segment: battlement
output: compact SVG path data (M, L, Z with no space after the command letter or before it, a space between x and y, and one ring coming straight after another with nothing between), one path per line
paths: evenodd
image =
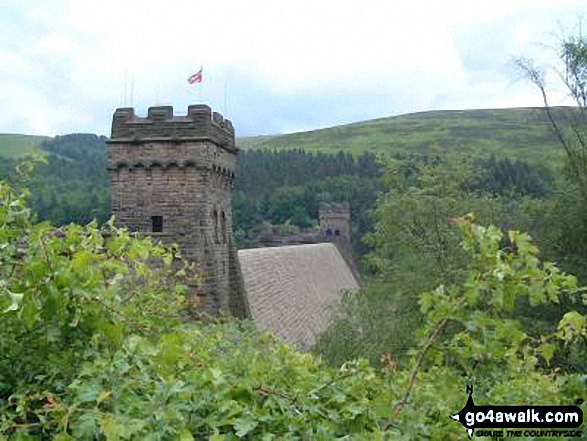
M350 206L347 202L341 203L331 203L321 202L319 205L319 217L332 216L350 218Z
M190 105L186 116L174 116L172 106L149 107L147 117L139 117L135 115L134 108L120 108L115 111L113 119L110 143L118 143L160 141L170 141L174 142L208 140L224 148L235 151L235 133L232 123L206 105Z

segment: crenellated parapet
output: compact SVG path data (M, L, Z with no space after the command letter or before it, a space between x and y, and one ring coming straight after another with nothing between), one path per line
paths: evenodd
M117 224L141 235L151 235L166 244L179 246L183 256L198 265L202 271L202 285L188 285L190 298L209 313L230 312L239 316L249 316L242 288L232 226L232 212L231 193L234 183L237 150L234 143L235 135L232 123L205 105L191 105L186 115L174 116L172 106L150 107L146 117L137 117L132 108L117 109L113 117L108 170L111 183L111 209Z
M327 203L323 202L319 206L320 233L328 239L332 239L340 242L341 240L350 249L351 230L350 225L351 212L349 203Z
M174 116L172 106L149 107L147 117L139 117L135 115L133 108L120 108L115 111L113 119L110 143L172 142L197 141L210 141L219 146L231 151L235 151L235 133L232 123L206 105L190 105L186 116Z
M319 205L319 216L322 217L340 218L345 219L350 219L351 212L349 203L345 202L341 203L333 203L321 202Z

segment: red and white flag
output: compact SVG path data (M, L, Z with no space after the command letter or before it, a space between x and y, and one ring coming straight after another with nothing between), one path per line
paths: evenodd
M188 82L191 86L192 85L196 83L201 83L203 80L203 69L201 66L201 69L199 71L188 78Z

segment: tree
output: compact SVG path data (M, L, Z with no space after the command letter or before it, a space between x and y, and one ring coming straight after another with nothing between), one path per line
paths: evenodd
M583 201L587 203L587 61L587 38L580 33L576 36L567 37L559 44L557 53L560 68L555 68L556 75L576 107L570 108L552 108L549 101L547 79L548 70L537 66L533 60L521 58L516 61L517 65L525 75L540 91L547 116L552 126L554 134L564 149L567 159L567 168L570 180L576 186L582 197Z
M319 350L331 363L338 364L347 358L364 357L377 365L383 352L392 352L397 359L405 359L423 319L418 306L418 295L444 283L446 287L461 283L468 270L468 260L459 245L461 238L451 220L472 212L480 222L507 228L522 226L526 228L543 217L539 214L548 206L543 201L528 197L507 197L481 192L470 192L471 187L478 188L486 181L481 174L484 166L476 160L446 155L439 158L422 157L390 162L384 179L388 190L381 195L373 212L374 225L373 232L366 237L372 251L365 259L365 265L371 274L370 281L358 296L346 299L340 319L333 324L322 340ZM548 324L556 323L557 317L553 317ZM542 324L544 320L534 320Z
M551 259L558 261L565 270L573 272L584 284L587 279L587 197L587 38L581 33L580 26L577 34L569 37L563 37L556 47L557 66L550 69L540 67L532 60L522 58L517 60L517 65L525 76L529 80L538 88L544 104L545 112L552 127L553 133L563 149L566 157L565 178L566 185L561 187L556 198L557 209L552 211L549 220L550 228L545 231L545 239L548 243L548 247L543 247ZM573 102L573 107L552 107L550 102L551 90L557 84ZM557 78L556 82L549 81L552 78Z

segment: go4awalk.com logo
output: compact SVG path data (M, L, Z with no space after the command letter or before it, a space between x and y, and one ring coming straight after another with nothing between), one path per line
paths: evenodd
M581 408L575 405L571 406L475 406L472 396L473 391L472 387L467 386L468 399L466 405L460 412L451 416L453 420L460 422L466 429L470 440L474 434L478 436L503 437L537 437L541 438L552 437L563 438L582 437L582 431L578 429L583 421L583 414Z

